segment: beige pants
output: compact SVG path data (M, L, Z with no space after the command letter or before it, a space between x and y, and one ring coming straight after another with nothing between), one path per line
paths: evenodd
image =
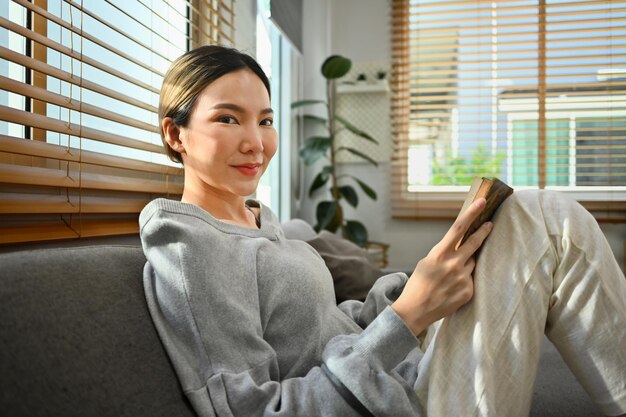
M473 300L454 314L432 326L425 342L425 355L419 366L419 375L415 388L430 417L470 416L528 416L544 332L556 347L580 383L606 415L617 415L626 412L626 280L595 220L578 204L562 194L551 192L523 191L516 193L507 200L496 215L494 229L481 250L474 275L475 293Z

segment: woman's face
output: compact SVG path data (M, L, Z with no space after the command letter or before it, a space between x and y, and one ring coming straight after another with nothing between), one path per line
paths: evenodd
M190 116L188 126L180 128L179 138L183 148L180 152L183 158L185 173L185 187L192 186L199 192L217 193L226 197L230 195L243 197L251 195L255 191L260 178L265 171L278 146L277 132L273 126L273 114L270 104L269 94L260 78L249 69L242 69L222 76L207 86L199 95Z

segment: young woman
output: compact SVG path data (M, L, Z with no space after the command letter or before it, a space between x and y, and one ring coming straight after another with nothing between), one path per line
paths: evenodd
M151 315L188 398L200 416L417 416L527 416L544 331L550 337L588 392L608 416L626 413L626 282L593 218L576 203L545 192L520 192L509 198L500 210L495 225L485 224L455 252L455 244L484 206L484 199L475 203L416 267L410 278L401 273L380 277L364 302L348 301L336 306L332 279L321 257L305 242L287 240L271 210L246 196L252 195L278 146L267 78L252 58L233 49L206 45L183 55L171 67L164 78L159 109L162 137L170 158L183 164L186 173L182 201L158 199L145 206L140 218L142 244L148 260L143 278ZM482 246L479 263L474 261L474 253Z

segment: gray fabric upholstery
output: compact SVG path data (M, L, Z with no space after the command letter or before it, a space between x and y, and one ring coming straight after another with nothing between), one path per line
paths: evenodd
M53 249L0 254L0 415L13 416L193 416L149 316L145 301L141 277L145 259L140 247L86 247L70 249Z
M182 392L170 363L154 328L147 309L142 286L142 270L145 260L141 247L100 245L78 248L32 250L0 254L0 415L13 417L60 416L171 416L182 417L194 415ZM531 413L531 417L587 417L600 415L552 347L546 343L542 356Z
M305 221L301 219L295 218L282 222L281 225L286 237L289 239L293 239L307 241L313 239L317 236L317 232Z
M589 397L564 363L555 347L545 338L544 338L532 403L530 417L603 417L602 413Z

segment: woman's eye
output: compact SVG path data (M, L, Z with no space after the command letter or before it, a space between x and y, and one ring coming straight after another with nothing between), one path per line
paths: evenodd
M219 122L229 124L236 124L237 122L237 121L234 117L230 116L220 116L218 119Z
M261 123L261 125L266 126L273 126L273 119L264 119Z

